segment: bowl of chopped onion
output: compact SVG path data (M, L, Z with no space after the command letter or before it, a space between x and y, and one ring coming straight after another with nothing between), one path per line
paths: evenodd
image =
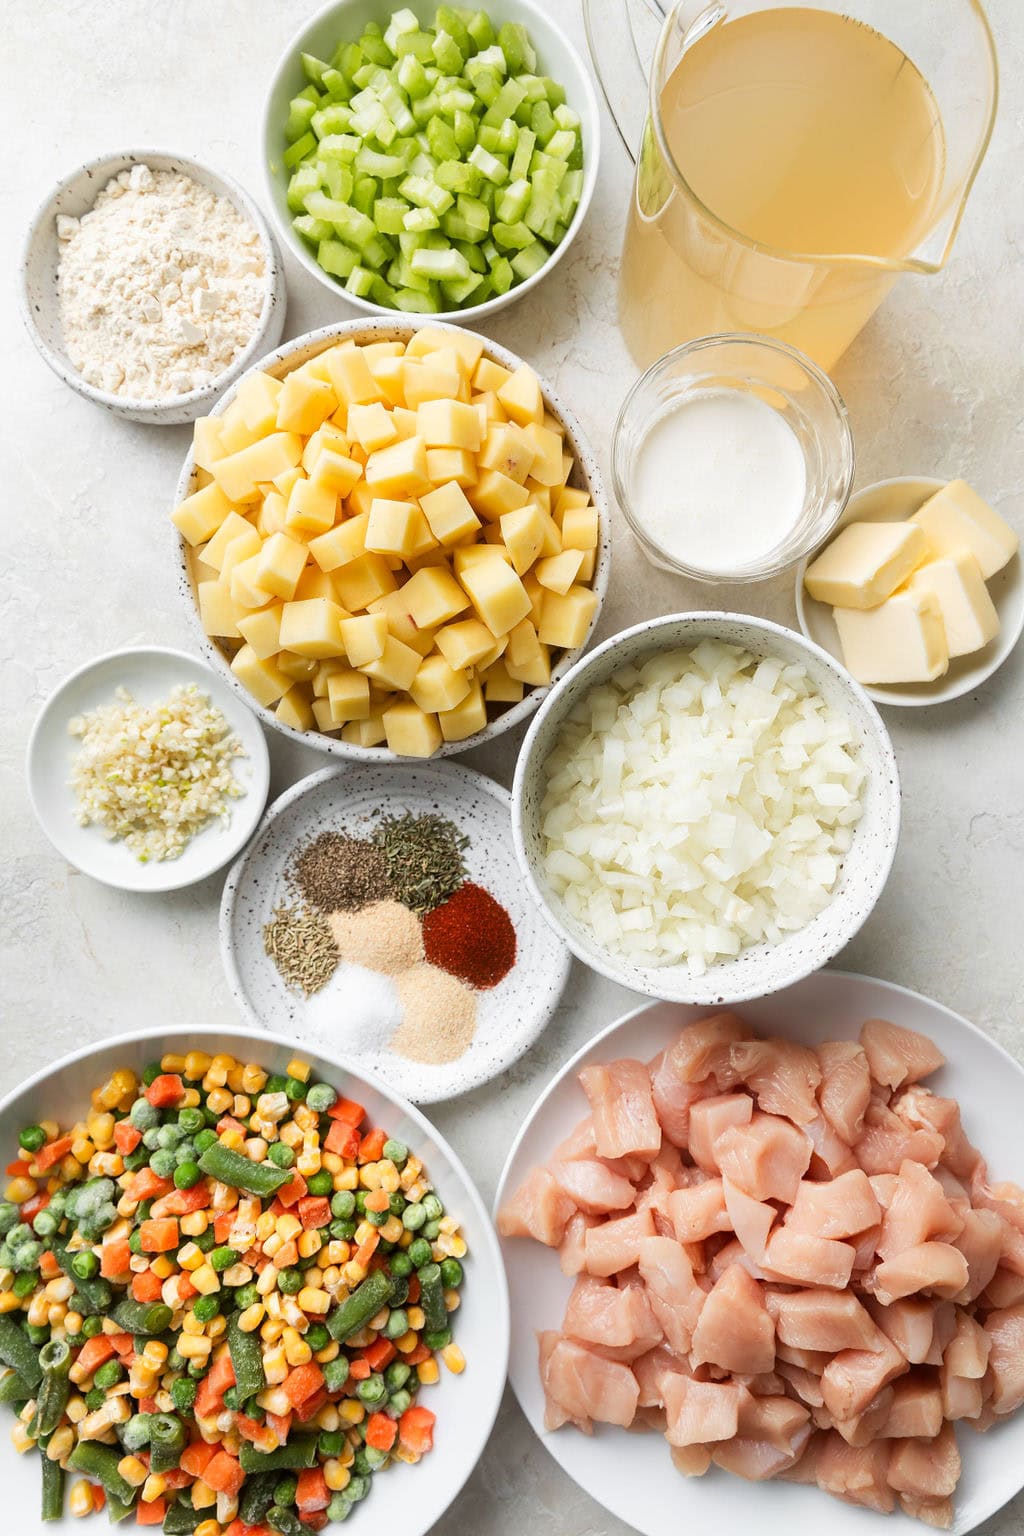
M615 635L574 666L547 696L530 727L520 754L513 789L513 824L517 855L530 891L551 925L580 959L605 976L644 994L690 1004L726 1004L786 987L824 965L854 936L874 908L891 869L899 834L900 792L895 754L881 718L864 691L830 655L797 633L766 620L737 614L702 612L656 618Z

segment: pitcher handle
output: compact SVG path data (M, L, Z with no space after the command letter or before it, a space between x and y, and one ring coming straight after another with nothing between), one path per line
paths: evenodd
M632 161L636 164L648 108L648 78L642 62L628 0L581 0L588 48L599 86L621 140ZM643 0L644 5L659 25L663 25L672 7L657 0ZM624 72L634 77L631 89L620 77ZM628 45L623 36L624 29L628 34ZM621 26L625 15L626 27Z

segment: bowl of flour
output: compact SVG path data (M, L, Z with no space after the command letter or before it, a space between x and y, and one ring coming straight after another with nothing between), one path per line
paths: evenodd
M254 361L278 344L283 330L286 300L283 266L272 233L256 205L239 185L186 156L153 149L95 158L59 183L39 208L26 237L21 266L20 295L24 321L46 363L67 384L88 399L127 419L152 424L181 424L207 413L221 393Z

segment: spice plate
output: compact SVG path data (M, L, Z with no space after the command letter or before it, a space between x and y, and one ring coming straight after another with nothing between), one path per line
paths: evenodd
M261 831L228 874L221 906L221 951L230 988L247 1015L273 1034L290 1033L313 1049L340 1050L386 1079L396 1089L420 1104L441 1101L475 1088L508 1068L537 1039L554 1011L568 976L569 953L531 902L515 863L508 792L480 773L452 764L393 764L322 770L299 782L273 804ZM450 827L466 838L465 847L453 848ZM268 935L279 962L267 951Z

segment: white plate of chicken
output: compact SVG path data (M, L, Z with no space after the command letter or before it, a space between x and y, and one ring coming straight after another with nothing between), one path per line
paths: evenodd
M1024 1190L1024 1139L1024 1070L992 1040L941 1005L890 983L826 970L733 1014L665 1003L644 1007L607 1027L563 1069L537 1104L508 1157L495 1203L512 1297L512 1385L531 1424L560 1465L603 1506L647 1536L674 1536L702 1519L756 1524L759 1536L787 1536L800 1519L827 1519L830 1536L938 1527L965 1536L1024 1487L1024 1235Z

